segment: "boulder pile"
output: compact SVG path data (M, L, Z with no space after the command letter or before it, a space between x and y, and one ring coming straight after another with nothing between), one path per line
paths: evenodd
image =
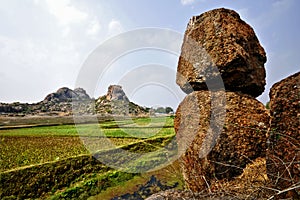
M177 69L177 84L188 94L178 107L174 124L175 128L179 152L181 156L181 163L184 177L187 187L193 192L210 191L210 185L217 181L225 179L230 180L240 175L248 163L257 158L265 156L266 150L267 131L269 127L269 114L264 105L254 98L264 92L265 80L265 73L264 64L266 60L266 55L252 28L240 18L239 14L232 10L222 8L213 10L192 18L187 26Z

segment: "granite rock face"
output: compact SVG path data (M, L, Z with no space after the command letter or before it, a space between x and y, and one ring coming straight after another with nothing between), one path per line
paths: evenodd
M129 102L129 100L126 95L122 88L122 86L118 85L110 85L108 89L108 91L106 95L106 99L110 101L118 100L119 101L125 101Z
M269 134L270 145L269 145L267 153L267 169L268 175L275 187L281 190L288 188L297 183L299 184L300 178L300 72L295 74L273 85L270 92L271 128ZM287 198L292 197L296 199L300 198L300 189L298 188L297 190L291 191L281 196L281 198Z
M213 93L208 91L195 91L187 96L181 103L177 109L174 124L179 151L182 154L181 161L185 181L189 189L194 192L198 192L207 189L207 185L218 179L231 179L241 174L246 165L257 157L265 156L266 134L269 122L269 115L264 105L251 96L234 92L224 92L226 105L226 110L222 111L222 106L224 106L224 102L220 102L220 92L214 92L214 96L217 100L213 104L211 100Z
M255 97L259 96L264 90L266 73L265 72L264 64L266 61L266 55L264 50L250 25L249 25L240 18L239 14L232 10L222 8L209 11L204 13L199 16L195 16L191 18L186 30L177 69L177 83L185 93L189 93L200 90L207 90L207 86L221 88L220 84L211 85L220 81L217 78L220 74L222 78L227 91L239 91L245 94L249 94Z

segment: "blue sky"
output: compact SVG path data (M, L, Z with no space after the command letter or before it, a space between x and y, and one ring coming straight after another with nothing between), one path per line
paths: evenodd
M167 28L183 34L190 17L200 14L211 9L222 7L233 9L237 11L245 21L253 27L262 45L266 51L268 60L265 66L267 71L267 85L264 94L257 99L263 102L267 101L270 87L276 82L294 73L299 71L300 33L299 22L300 16L299 12L300 4L299 0L240 0L236 1L218 0L114 0L16 0L0 0L0 102L36 102L41 100L49 93L54 91L63 86L74 88L77 76L83 64L93 50L106 40L123 32L146 27ZM157 85L152 88L148 86L129 96L131 100L143 105L170 105L174 107L179 103L180 99L173 99L174 95L161 89ZM105 93L110 82L116 84L123 75L119 70L119 75L114 75L112 70L96 88L91 96L97 96ZM163 62L171 69L176 70L177 57L166 55L167 62ZM150 62L143 56L137 54L135 59L139 59L146 64ZM158 56L150 53L153 57Z

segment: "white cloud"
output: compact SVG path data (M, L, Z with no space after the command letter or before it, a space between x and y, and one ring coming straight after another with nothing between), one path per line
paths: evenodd
M67 25L73 23L77 23L86 20L88 16L88 14L82 11L71 5L70 4L70 0L46 0L47 5L51 14L53 15L58 19L59 23L63 25Z
M64 37L65 38L69 36L70 32L70 27L69 26L65 27L62 31L62 37Z
M86 35L94 36L98 34L101 28L101 26L98 20L96 19L94 19L94 20L90 22L88 29L86 33L88 34Z
M124 29L123 28L122 23L121 25L120 21L114 19L112 20L111 20L108 26L108 33L111 37L111 35L115 35L120 33L123 32Z
M181 0L181 4L184 5L189 5L195 2L195 0Z

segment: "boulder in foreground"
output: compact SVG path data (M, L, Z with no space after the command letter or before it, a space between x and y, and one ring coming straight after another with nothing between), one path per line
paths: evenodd
M263 93L265 84L265 79L266 75L264 65L266 61L266 54L257 37L253 29L245 22L240 18L239 14L232 10L222 8L209 11L204 13L199 16L195 16L191 18L186 30L177 69L177 83L185 93L189 93L200 90L206 90L208 81L212 83L218 82L217 76L221 75L226 91L238 91L256 97ZM210 86L213 87L221 87L220 84Z
M241 174L246 165L256 158L265 156L266 140L266 135L269 123L269 115L264 105L249 95L231 92L225 92L225 99L226 107L222 99L222 92L199 91L195 91L187 96L179 106L176 113L176 117L174 123L179 151L181 154L181 162L185 181L189 189L194 192L199 192L208 189L208 185L216 180L227 179L229 180ZM211 98L215 98L215 102L211 102ZM211 105L215 105L213 109Z
M292 187L300 182L300 108L300 72L295 74L273 85L270 92L271 127L269 132L270 138L269 137L270 143L267 153L267 171L269 177L273 183L273 186L280 190L284 190ZM300 189L298 186L298 189L287 192L280 196L283 198L288 198L292 197L296 199L300 198Z

